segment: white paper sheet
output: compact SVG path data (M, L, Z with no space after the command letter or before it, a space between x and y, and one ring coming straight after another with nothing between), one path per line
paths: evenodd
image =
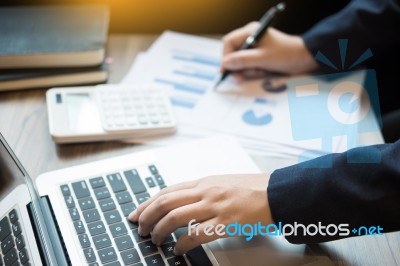
M278 92L269 92L262 88L264 80L258 80L237 84L228 78L215 92L212 87L220 77L219 70L219 62L221 57L222 43L218 40L171 32L164 32L146 52L139 54L127 75L121 82L127 84L147 83L156 84L165 88L169 94L179 122L177 134L170 136L135 139L131 142L144 143L155 143L162 145L185 141L195 138L208 137L215 134L226 134L235 136L247 150L254 154L274 155L280 157L289 157L298 156L305 150L317 150L315 156L331 152L346 150L345 143L339 133L327 142L318 138L295 138L292 127L293 123L288 101L288 91ZM328 137L331 131L340 132L347 132L343 125L337 124L328 124L320 128L316 135ZM316 127L318 127L317 121L324 121L324 117L315 112L307 113L307 106L303 107L300 111L310 116L309 121L315 120ZM324 84L329 82L310 78L310 83ZM282 83L282 78L277 78L278 81ZM321 96L326 92L320 91Z

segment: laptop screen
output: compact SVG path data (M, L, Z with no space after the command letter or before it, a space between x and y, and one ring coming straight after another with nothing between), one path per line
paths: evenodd
M6 147L3 138L0 137L0 199L3 199L5 195L7 195L9 191L13 189L16 185L24 183L24 179L25 175L13 158Z

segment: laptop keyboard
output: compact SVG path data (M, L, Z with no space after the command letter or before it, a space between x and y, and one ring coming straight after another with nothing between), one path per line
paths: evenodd
M166 187L164 181L154 164L145 167L146 178L142 178L136 169L105 175L67 184L62 184L60 188L74 226L80 244L87 262L89 266L105 265L109 266L132 265L136 266L145 265L157 266L162 265L181 266L188 265L184 256L174 256L173 251L175 244L175 239L173 235L169 236L159 248L153 244L150 236L143 237L138 234L138 225L129 221L127 217L137 206L150 198L149 190L159 190Z
M0 222L0 243L1 247L0 258L0 266L15 266L22 265L26 266L30 265L28 252L25 246L25 242L18 216L16 209L11 210L7 216L3 217Z

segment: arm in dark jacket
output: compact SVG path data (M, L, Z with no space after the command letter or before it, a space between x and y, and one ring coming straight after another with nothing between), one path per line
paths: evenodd
M400 230L400 140L395 143L357 148L344 153L327 155L313 160L285 168L277 170L271 175L268 188L268 199L273 219L275 223L281 222L287 224L301 223L305 225L322 223L323 225L344 223L349 225L350 230L363 226L379 226L383 228L383 232L387 232ZM380 151L381 163L348 163L349 155L367 156L372 147ZM332 236L307 236L299 235L287 237L288 241L295 243L312 243L328 241L342 237L338 235ZM328 169L308 168L311 162L314 166L327 159L333 159L333 167ZM349 236L355 236L351 232Z

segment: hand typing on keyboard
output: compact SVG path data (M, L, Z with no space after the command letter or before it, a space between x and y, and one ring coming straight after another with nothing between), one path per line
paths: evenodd
M212 176L203 178L196 181L187 182L165 188L147 201L143 203L133 212L128 217L131 221L139 223L139 234L145 236L151 234L153 244L160 245L164 239L178 228L188 226L189 222L194 219L198 224L199 230L192 227L191 234L185 234L180 237L177 242L174 251L176 255L181 255L201 244L212 241L220 237L216 234L209 236L204 233L204 227L210 224L215 226L218 224L226 225L237 222L240 224L256 224L259 222L264 225L272 223L271 215L268 204L266 189L269 178L269 174L253 174L249 175L232 175Z

